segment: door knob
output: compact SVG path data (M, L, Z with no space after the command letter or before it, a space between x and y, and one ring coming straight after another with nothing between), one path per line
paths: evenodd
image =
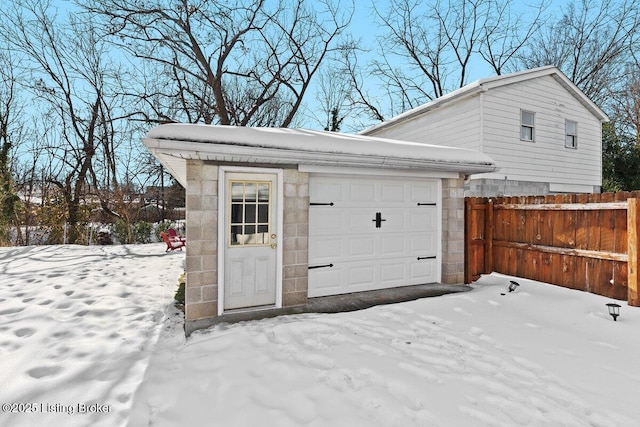
M271 245L270 243L270 247L273 249L276 249L277 245L278 244L273 243Z

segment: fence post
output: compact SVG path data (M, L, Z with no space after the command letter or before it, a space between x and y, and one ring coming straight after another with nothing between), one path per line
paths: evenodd
M628 205L627 214L628 251L628 292L627 301L630 306L640 306L640 298L638 286L640 259L640 249L639 251L640 238L639 234L640 230L640 199L633 198L627 200Z
M468 284L472 282L470 263L471 258L470 255L471 250L470 246L471 242L470 231L469 232L470 227L471 207L471 197L465 197L464 200L464 264L464 283Z
M488 274L492 273L494 268L493 253L494 222L494 202L492 198L489 198L486 205L485 226L485 243L484 247L485 251L485 260L484 273Z

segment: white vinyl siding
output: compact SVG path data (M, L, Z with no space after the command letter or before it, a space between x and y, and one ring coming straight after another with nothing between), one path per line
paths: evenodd
M565 127L565 147L575 149L577 148L577 129L578 125L576 121L566 120Z
M601 186L601 122L552 76L548 75L507 85L490 88L478 95L454 101L416 117L376 131L369 135L431 144L476 149L490 156L498 165L500 170L493 173L476 175L475 178L540 182L547 182L551 184ZM535 112L535 144L520 144L521 110ZM580 146L574 150L562 149L566 139L565 121L567 117L580 124Z
M528 111L521 110L521 115L520 139L526 141L535 141L535 113Z
M475 96L460 101L451 105L447 105L433 110L426 114L418 116L413 119L399 123L399 124L370 133L369 135L400 140L462 148L473 149L481 151L481 133L482 123L481 119L480 96Z
M484 95L484 125L483 152L491 157L501 169L495 173L478 175L479 178L512 180L601 186L601 122L550 75L510 85L494 88ZM535 144L514 144L514 129L520 126L520 110L535 111ZM561 150L565 142L566 132L565 121L568 116L580 124L580 144L578 150Z

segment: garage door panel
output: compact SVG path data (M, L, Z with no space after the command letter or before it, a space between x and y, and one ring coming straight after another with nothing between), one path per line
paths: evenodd
M376 200L376 186L374 182L357 182L353 183L349 183L349 196L350 203L360 204L360 202L372 202Z
M309 222L314 225L309 230L309 235L318 236L335 234L336 229L343 227L342 222L342 217L344 216L341 211L318 208L314 208L310 209L309 216Z
M394 233L403 232L407 227L407 218L404 211L402 209L392 208L380 208L381 217L384 221L380 223L380 228L376 229L381 233L388 233L392 232ZM374 211L372 218L376 217ZM374 222L371 223L375 226Z
M439 198L437 191L437 187L433 186L430 182L415 182L410 184L410 201L416 203L437 203Z
M407 184L393 182L395 183L385 183L381 185L381 200L383 203L394 202L401 202L405 201L406 196Z
M371 221L375 215L371 210L350 208L318 209L314 208L310 210L309 219L312 226L309 230L310 237L315 236L333 235L340 234L358 235L364 232L369 232L375 229L375 223Z
M348 199L347 195L345 194L347 189L342 183L337 180L325 180L319 181L311 181L309 185L310 190L310 194L316 194L321 196L321 199L314 201L318 203L340 203L343 201Z
M335 263L341 261L369 261L373 262L377 259L383 259L403 257L413 258L420 257L435 256L437 249L434 240L435 233L424 233L410 236L404 235L391 234L369 237L359 237L343 236L339 238L329 237L317 237L309 240L309 260L311 266L320 263Z
M434 278L435 281L436 271L436 259L426 259L428 260L423 260L413 263L411 263L409 273L412 281L416 282L421 280L424 278Z
M337 240L332 237L318 237L309 241L309 261L310 265L317 263L331 262L346 257L346 252L343 248L344 240Z
M348 271L348 281L351 285L356 287L364 285L367 286L372 283L374 283L374 279L376 274L375 270L376 270L375 266L368 264L359 263L357 266L353 266L345 270Z
M433 230L437 230L437 210L434 208L415 208L417 209L407 210L408 220L409 227L410 227L414 230L425 230L429 231Z
M342 239L324 238L317 238L309 241L309 265L328 262L369 260L373 262L377 259L382 259L404 257L410 258L434 256L437 254L437 248L433 239L423 235L413 236L381 236L373 239L363 238L353 240L346 236Z
M435 267L437 260L424 260L418 261L414 258L410 259L405 258L380 261L374 264L368 261L362 261L338 262L332 267L313 269L309 271L309 297L316 297L339 294L414 285L427 283L431 283L437 280Z
M429 256L436 255L437 249L437 243L435 240L437 233L432 232L419 235L409 236L407 238L409 242L408 244L409 252L410 254L414 254L418 256Z
M387 235L379 237L380 243L380 251L379 255L384 256L403 256L406 252L407 246L406 241L406 237L401 235Z
M368 257L370 258L376 256L377 250L377 239L373 237L356 237L349 239L345 242L348 246L349 250L347 256L351 258L354 257Z
M346 281L342 278L348 272L335 268L326 267L326 268L310 270L309 273L309 297L332 295L343 293L343 283Z
M383 265L380 266L381 272L381 281L384 285L384 283L392 282L396 283L404 281L405 277L405 262L396 262Z
M372 213L371 209L359 208L346 208L342 210L347 218L348 229L343 230L350 234L359 234L365 232L369 233L375 229L375 223L373 220L375 217L375 212Z
M434 282L439 280L439 259L424 259L428 257L437 257L440 237L438 207L423 204L435 204L439 196L438 180L400 179L373 177L332 177L312 175L310 179L310 198L309 259L309 296L314 297ZM376 228L376 211L381 213L380 227ZM333 203L333 206L313 206L314 202ZM330 264L334 267L322 267ZM324 268L312 268L317 265Z

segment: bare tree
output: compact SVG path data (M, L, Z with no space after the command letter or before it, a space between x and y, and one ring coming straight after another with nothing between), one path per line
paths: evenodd
M45 179L57 186L63 198L66 209L66 220L71 226L68 241L73 243L78 236L74 227L83 220L84 199L89 183L106 185L115 183L117 172L115 157L117 126L118 118L113 116L116 106L118 95L112 93L113 87L117 87L117 70L110 64L104 41L99 38L91 23L69 14L66 21L56 15L50 3L45 0L28 0L0 11L1 21L0 28L5 43L25 57L24 67L32 74L25 86L35 96L41 117L46 118L46 126L38 129L39 139L45 143L43 157L49 173Z
M550 1L544 0L538 4L534 4L523 10L515 7L512 0L501 2L497 1L490 3L490 14L484 25L481 44L478 53L497 75L502 75L504 71L510 72L517 71L517 58L531 38L535 36L546 23L548 18L544 15L548 9Z
M20 98L18 89L17 60L9 51L0 52L0 186L0 243L9 242L8 226L20 226L17 222L17 214L19 202L19 198L16 193L12 177L13 167L12 157L18 145L23 142L25 137L23 116L24 110L24 101Z
M329 67L319 75L315 97L318 106L319 117L315 117L315 121L323 127L327 131L339 131L345 118L353 107L348 103L348 99L351 88L350 82L348 76L338 67Z
M624 80L631 54L640 47L638 38L640 26L640 0L581 0L569 3L561 9L561 16L532 38L527 45L527 49L522 51L519 59L524 67L529 68L546 65L554 65L561 69L582 91L599 105L607 104L609 94Z
M370 74L377 78L389 101L386 109L365 98L365 90L358 88L354 92L362 95L359 102L372 108L371 115L379 119L383 110L395 115L461 87L467 84L472 66L487 65L497 74L514 67L516 55L523 47L526 40L539 30L547 0L535 5L519 5L519 10L527 10L520 13L515 12L512 0L435 0L430 2L419 0L391 0L383 11L376 7L376 14L381 23L382 33L378 38L378 56L369 65ZM358 81L356 71L352 69L352 76Z
M118 44L137 59L154 63L164 85L155 89L153 99L144 94L146 104L163 110L155 113L158 121L181 121L239 125L289 126L296 115L315 75L327 56L344 47L338 41L350 20L352 8L329 0L311 2L306 0L237 0L217 2L203 0L170 2L163 0L143 2L132 0L80 0L84 8L103 17L103 25ZM147 114L149 120L156 119Z
M621 83L610 92L609 96L612 113L618 132L627 135L632 135L636 142L636 145L640 146L640 64L635 57L626 68L626 72Z

